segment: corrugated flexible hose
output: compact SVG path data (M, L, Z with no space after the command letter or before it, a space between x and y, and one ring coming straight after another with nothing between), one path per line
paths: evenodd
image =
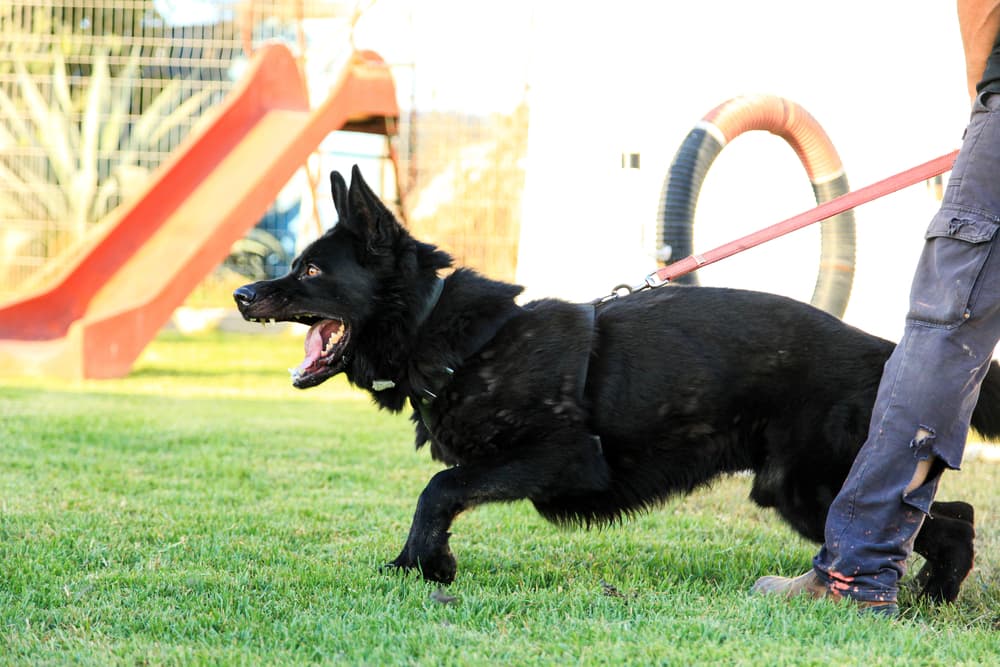
M796 152L810 179L817 205L849 192L848 182L839 157L829 138L813 117L798 104L776 96L756 95L734 98L720 105L704 116L688 134L675 156L663 185L660 210L660 249L669 249L670 259L678 260L693 254L693 224L698 197L708 169L725 146L742 132L765 130L784 139ZM839 317L843 317L852 288L855 262L855 217L850 209L822 222L819 271L811 302L815 306ZM677 277L674 282L697 284L697 278L694 272Z

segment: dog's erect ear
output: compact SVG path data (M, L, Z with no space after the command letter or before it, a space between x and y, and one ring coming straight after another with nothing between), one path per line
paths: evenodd
M348 190L347 185L342 175L336 171L332 171L330 174L331 190L333 202L338 216L338 222L342 222L349 216L348 205Z
M364 238L370 251L376 254L382 254L388 250L396 240L402 228L391 213L365 182L356 164L352 169L351 182L347 197L347 206L350 214L346 218L352 231Z

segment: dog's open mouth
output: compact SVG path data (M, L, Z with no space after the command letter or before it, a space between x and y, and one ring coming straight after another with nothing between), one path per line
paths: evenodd
M344 357L350 337L350 330L345 322L335 319L322 319L312 324L306 336L304 347L305 351L305 358L297 368L289 369L294 387L302 389L315 386L341 371L346 361Z

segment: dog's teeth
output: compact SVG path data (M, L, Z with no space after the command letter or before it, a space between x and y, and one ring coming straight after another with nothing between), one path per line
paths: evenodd
M271 318L269 321L269 323L273 325L274 324L276 323L276 319L275 318Z
M324 348L324 354L330 353L336 344L340 341L343 336L343 329L341 329L331 335L327 341Z

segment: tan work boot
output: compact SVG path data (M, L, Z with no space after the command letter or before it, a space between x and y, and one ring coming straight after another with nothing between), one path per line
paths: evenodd
M788 599L800 596L806 596L816 599L829 599L835 601L846 599L851 600L861 611L889 617L896 617L899 613L897 603L889 601L866 601L854 600L827 586L813 570L794 578L775 576L766 576L757 580L752 589L754 594L775 595L780 595Z

